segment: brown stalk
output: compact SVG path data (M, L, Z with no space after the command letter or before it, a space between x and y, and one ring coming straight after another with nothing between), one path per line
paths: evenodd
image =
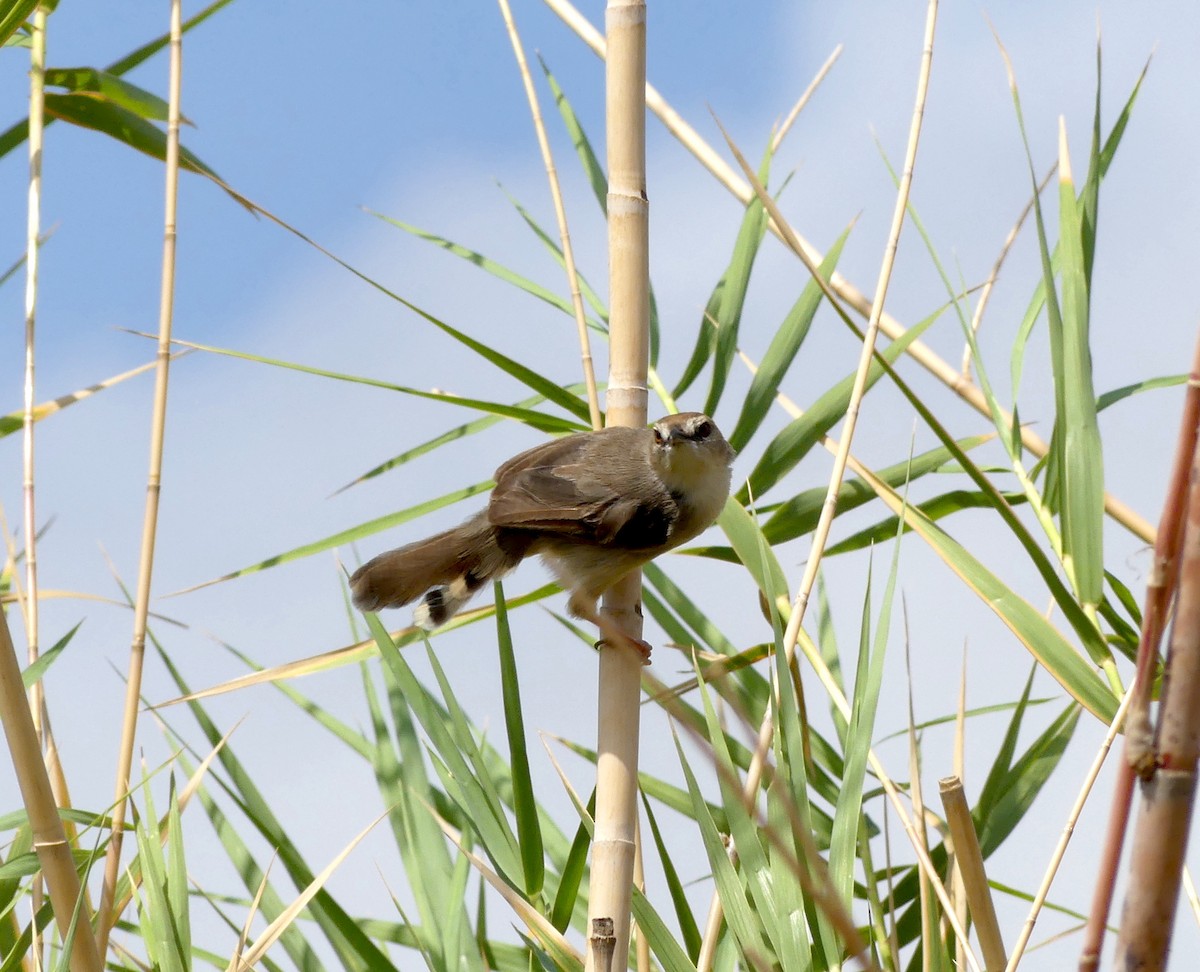
M999 970L1006 966L1006 956L974 824L966 800L961 779L955 775L938 781L947 823L954 843L956 866L962 878L965 893L975 925L986 969Z
M520 38L507 0L498 0L513 48L527 98L540 150L545 167L559 231L564 261L580 345L582 367L588 399L590 420L594 429L601 429L603 421L599 406L598 395L585 311L577 274L562 194L549 142L546 133L538 100Z
M1079 965L1082 972L1097 968L1111 904L1132 798L1135 774L1152 771L1156 762L1149 711L1160 645L1179 574L1178 554L1183 530L1185 497L1200 424L1200 344L1198 340L1189 375L1176 451L1156 540L1154 558L1147 583L1135 679L1130 691L1132 697L1123 759L1118 767L1108 828L1102 850Z
M1196 770L1200 755L1200 446L1193 453L1182 541L1178 555L1178 598L1165 667L1156 740L1156 769L1143 781L1141 807L1133 838L1129 880L1117 944L1116 967L1149 971L1164 969L1177 903L1196 787Z
M738 176L704 139L670 106L656 89L648 85L646 95L647 105L674 137L683 144L714 177L745 205L756 195L750 182ZM915 340L907 347L905 353L983 416L991 418L990 408L981 390L973 383L921 341ZM602 59L606 56L604 40L585 18L566 0L545 0L546 4ZM1154 543L1154 528L1142 517L1117 498L1106 492L1104 509L1115 520L1148 543ZM787 239L788 232L773 212L767 228L807 264L817 267L824 259L824 255L803 238L791 232L792 240ZM830 289L862 316L869 315L872 301L836 271L830 279ZM1036 456L1043 457L1049 447L1030 428L1022 426L1020 432L1023 445ZM893 341L902 337L907 329L886 311L879 321L880 329ZM1007 422L1011 423L1012 415L1001 411Z
M648 268L649 230L645 167L646 6L643 0L609 0L605 14L609 49L606 74L606 127L609 188L607 205L610 272L610 370L607 397L608 425L642 427L647 421L649 326ZM613 952L621 968L626 965L629 948L637 816L637 782L642 656L630 646L606 637L599 661L596 811L589 896L589 928L605 917L613 921ZM641 640L641 572L636 572L605 593L602 618L632 640ZM589 948L586 969L595 972L595 956Z
M101 953L105 952L109 935L117 916L112 910L119 871L126 805L138 718L160 493L169 370L171 355L171 329L173 312L179 158L179 134L182 73L181 0L172 0L170 15L170 57L169 102L165 161L165 206L158 345L147 484L127 688L115 786L112 833L107 852L97 932Z
M34 846L48 890L53 911L61 935L65 936L78 906L79 916L75 926L70 967L77 972L101 972L103 967L85 904L81 900L81 886L51 786L22 682L21 673L5 614L0 610L0 718L32 834Z

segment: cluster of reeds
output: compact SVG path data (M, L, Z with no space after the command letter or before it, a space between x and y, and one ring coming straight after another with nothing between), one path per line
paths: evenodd
M1012 358L1019 371L1030 328L1047 328L1054 389L1054 429L1045 442L997 394L976 339L996 274L966 292L947 281L946 308L961 324L966 366L953 367L920 340L940 314L907 328L886 309L895 256L912 213L908 190L920 168L919 139L935 43L937 2L928 5L910 135L879 275L869 296L837 272L845 234L823 255L788 223L771 186L771 164L796 114L832 65L832 57L753 167L730 139L731 166L646 83L646 4L609 0L605 38L564 0L545 1L607 64L607 165L601 165L568 98L547 67L543 77L609 223L610 276L607 302L578 274L538 92L508 0L499 0L528 98L559 224L553 232L527 220L565 271L563 298L470 249L397 222L560 309L578 328L583 375L579 385L544 376L421 309L328 253L533 394L512 404L411 389L230 349L172 340L174 206L179 168L217 177L179 145L182 36L230 1L214 2L186 23L173 0L170 33L90 78L45 67L46 11L31 1L5 4L0 28L29 36L32 70L24 408L0 422L0 435L24 435L24 546L12 545L0 581L0 710L22 800L3 821L7 841L0 870L0 968L279 967L411 968L482 969L1014 969L1021 965L1075 821L1117 732L1132 727L1081 967L1097 964L1137 772L1147 782L1118 949L1131 968L1164 968L1196 783L1196 614L1200 607L1200 400L1194 363L1175 465L1158 531L1105 491L1098 412L1126 396L1184 379L1153 380L1100 397L1093 386L1089 321L1100 190L1133 108L1137 85L1106 132L1097 100L1089 157L1081 180L1060 133L1055 208L1029 162L1030 204L1003 251L1031 214L1042 264ZM556 594L550 585L464 612L449 627L494 626L504 701L506 753L478 729L426 641L433 685L419 679L408 657L425 635L366 616L368 636L346 647L195 692L149 626L162 448L173 346L201 350L456 403L480 414L362 476L369 479L507 418L554 435L599 425L610 424L643 425L650 400L717 412L750 471L718 522L724 538L691 550L715 571L737 570L754 584L761 637L737 644L719 629L704 598L689 596L657 562L606 595L606 627L640 638L642 604L668 641L685 649L694 676L681 685L660 684L614 636L600 652L598 739L564 744L596 765L595 792L585 796L559 771L577 815L565 823L545 812L531 764L510 612ZM36 421L134 373L38 407L34 382L41 135L48 103L55 118L86 124L163 159L167 178L161 308L145 519L114 797L104 812L84 812L101 798L69 792L39 681L72 636L45 652L39 645L34 456ZM920 789L918 725L911 723L912 766L887 765L875 746L903 535L928 547L1063 690L1058 712L1030 742L1020 734L1034 703L1029 689L1009 707L1003 740L968 803L962 756L945 770L939 808ZM206 706L208 696L270 681L375 774L383 819L390 823L411 907L389 921L353 915L325 884L362 835L323 868L311 866ZM650 297L645 131L649 109L745 207L739 234L682 369L657 358L659 324ZM984 862L1001 851L1043 788L1064 785L1059 761L1082 719L1110 726L1021 928L1000 927ZM760 363L740 350L739 328L752 268L768 232L796 257L805 279ZM883 597L866 585L857 651L840 653L819 579L823 557L891 543ZM865 397L882 382L895 388L939 445L875 468L856 457L853 444ZM150 769L133 774L147 644L178 686L178 706L154 714L180 749L171 762L167 810L157 813ZM860 341L859 365L798 405L786 379L818 314ZM185 811L207 816L245 886L232 896L189 890ZM378 657L379 669L362 667L366 731L306 699L287 678ZM1032 597L1010 587L1005 569L945 521L962 510L985 510L1014 540L1042 584ZM1108 521L1158 546L1144 610L1103 555ZM288 551L218 580L226 582L354 541L481 490L470 487ZM682 774L675 782L638 772L639 725L646 700L668 713ZM907 358L982 417L981 433L959 439L896 364ZM155 98L125 99L104 86L166 46L172 56L163 128ZM235 947L220 954L191 934L197 894L234 930ZM835 457L827 486L798 490L789 474L819 444ZM835 518L875 503L883 515L833 546ZM683 821L702 866L671 852L663 816ZM800 577L785 568L781 545L811 536ZM186 711L209 745L193 753L172 723ZM23 620L30 659L22 672L9 629L16 608ZM254 846L263 842L298 893L289 899ZM739 361L753 374L741 402L727 393ZM608 379L594 375L592 341L608 342ZM955 488L909 500L938 474L955 477ZM288 223L220 183L237 200L302 238ZM817 692L830 707L829 731L810 718ZM771 409L782 409L786 424L764 444ZM686 883L704 871L706 909ZM968 714L961 693L956 717L960 742ZM1158 650L1174 611L1170 657ZM647 871L666 894L646 892Z

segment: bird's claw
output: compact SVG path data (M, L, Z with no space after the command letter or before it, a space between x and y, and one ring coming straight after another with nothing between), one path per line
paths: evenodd
M649 666L651 662L652 646L646 641L642 639L636 639L629 636L621 636L624 645L636 651L641 657L644 666ZM613 642L606 638L602 638L594 643L594 647L598 650L608 647L612 647Z

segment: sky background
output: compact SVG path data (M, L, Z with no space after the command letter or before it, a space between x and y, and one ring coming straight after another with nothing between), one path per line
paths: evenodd
M509 194L550 229L554 218L520 80L498 10L491 4L349 3L332 19L328 3L239 0L185 38L184 143L237 189L423 309L564 383L579 379L574 323L451 255L387 225L363 207L461 242L564 294L563 277L516 215ZM1200 227L1194 94L1200 87L1200 9L1189 3L945 4L942 8L912 200L952 275L982 282L1029 194L1029 176L993 28L1012 56L1038 175L1054 160L1059 116L1064 117L1078 174L1085 168L1095 91L1097 23L1103 35L1103 122L1106 131L1153 51L1149 75L1102 195L1092 323L1096 390L1187 370L1198 316L1192 289ZM165 595L481 479L540 434L509 423L331 498L333 491L380 462L471 417L453 406L198 353L173 366L154 592ZM839 269L864 292L873 289L895 195L875 142L898 165L909 129L925 13L923 3L703 4L651 0L648 78L714 147L721 144L714 113L752 159L837 44L846 50L782 146L774 173L793 173L781 205L794 226L821 249L857 219ZM175 336L421 388L512 402L526 393L414 315L267 220L253 218L207 181L186 175L181 182ZM162 227L162 165L96 134L56 123L46 134L43 223L56 229L42 253L36 397L42 402L151 360L153 344L118 329L156 330ZM131 585L137 572L153 379L148 374L38 425L38 519L54 522L38 549L43 588L119 597L106 557ZM153 605L189 628L156 628L194 687L217 684L245 671L212 636L271 666L350 643L336 560L327 553ZM244 717L235 746L318 868L378 813L378 794L365 769L269 686L214 699L211 710L225 729ZM709 294L729 258L742 209L653 118L648 124L651 268L663 328L662 372L670 385L680 372ZM971 707L1015 699L1031 660L1000 622L915 538L900 554L918 719L948 715L965 646ZM46 679L52 716L78 804L98 807L110 799L131 626L130 612L64 597L43 605L43 646L85 620L67 656ZM594 740L595 659L536 608L518 614L516 634L530 730ZM1102 415L1108 488L1156 522L1182 396L1175 388L1132 398ZM166 30L166 3L63 4L49 21L49 64L103 66ZM1102 730L1086 718L1054 783L989 869L993 880L1033 890ZM513 4L528 55L541 51L602 154L604 67L542 3ZM605 227L540 78L538 83L582 272L604 292ZM480 627L433 640L471 716L499 736L502 714L492 633ZM740 341L758 359L806 280L804 269L768 237L752 280ZM984 357L998 386L1008 389L1008 349L1040 269L1028 229L1005 267L983 328ZM902 400L881 383L865 403L855 451L869 465L887 465L935 444ZM740 645L763 638L752 590L729 568L666 562ZM824 309L784 388L802 407L854 367L858 349ZM887 308L910 325L945 303L945 292L912 225L906 227ZM1085 910L1110 787L1105 779L1082 821L1052 900ZM390 906L374 866L396 867L382 831L353 856L331 887L364 912L388 916ZM0 288L0 413L20 408L23 285L19 275ZM25 148L0 159L0 264L7 266L24 248ZM869 565L858 555L831 561L826 570L842 649L854 645ZM969 513L948 524L1016 588L1042 598L1008 538ZM305 679L296 686L356 726L366 722L358 671L348 667ZM1043 329L1028 355L1020 412L1046 438L1053 410ZM338 552L347 564L456 522L480 505L470 501ZM0 53L0 125L25 116L27 55L12 48ZM905 725L902 628L894 625L879 737ZM1140 599L1150 555L1141 542L1112 526L1106 555ZM21 522L20 438L0 439L0 502L11 529ZM968 796L977 794L1006 720L993 716L970 727ZM666 722L648 711L643 733L643 768L680 779ZM925 789L950 771L948 730L926 733ZM984 431L984 420L922 382L958 436ZM574 816L539 749L539 794L567 827ZM776 497L827 482L829 458L813 454ZM961 358L959 325L947 315L927 339L951 363ZM1025 968L1059 968L1078 951L1077 935L1031 955ZM198 879L234 892L230 870L199 850L190 858ZM129 81L166 95L166 53L131 72ZM737 371L717 420L729 432L746 378ZM794 590L808 549L804 539L780 551ZM159 665L149 664L144 692L156 701L175 694ZM1200 945L1195 921L1180 911L1176 955ZM1001 899L1001 923L1011 944L1026 907ZM775 415L734 470L743 477L783 415ZM684 666L667 648L656 651L655 674L670 681ZM513 594L543 583L541 567L529 564L507 586ZM874 506L836 526L835 540L883 516ZM152 765L168 752L148 720L141 743ZM1058 700L1030 716L1025 745L1062 707ZM881 747L894 777L907 777L904 746ZM0 813L18 803L8 769L0 770ZM187 831L200 849L212 838L197 813ZM1034 941L1073 924L1046 915ZM590 788L587 766L568 762L577 788ZM1034 695L1056 696L1057 685L1041 676ZM679 404L700 407L704 382ZM600 26L601 4L582 8Z

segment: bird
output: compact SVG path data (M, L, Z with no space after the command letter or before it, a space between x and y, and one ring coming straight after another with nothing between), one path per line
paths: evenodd
M596 609L600 596L617 581L661 554L697 536L715 520L729 497L734 451L711 418L696 411L667 415L647 427L612 427L565 436L520 453L499 467L487 507L455 528L376 556L356 570L349 580L354 605L362 611L373 612L419 601L413 623L429 631L447 622L485 585L506 575L528 557L539 555L565 590L569 591L568 613L601 626Z

